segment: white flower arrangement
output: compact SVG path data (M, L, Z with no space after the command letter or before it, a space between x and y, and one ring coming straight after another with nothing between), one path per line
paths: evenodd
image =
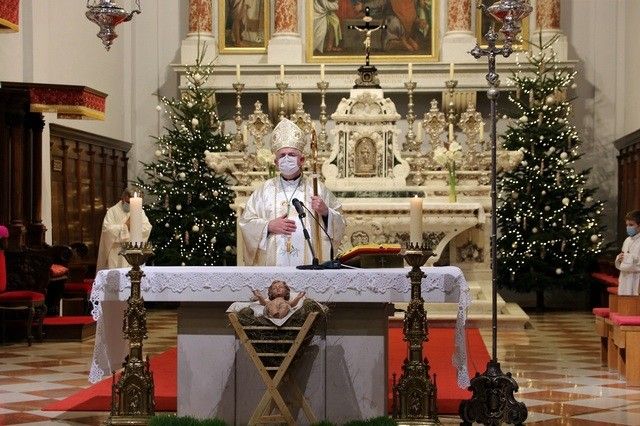
M205 162L209 168L215 171L216 173L221 174L225 173L227 171L232 172L236 171L235 165L221 152L211 152L207 150L204 152L205 156Z
M462 159L462 147L458 142L454 141L455 142L450 143L448 148L440 146L435 148L433 158L436 163L448 169L449 170L453 168L455 171L456 162L460 162Z
M261 148L256 151L256 158L259 164L265 168L266 168L269 174L269 177L275 177L275 154L272 153L270 149L265 148Z

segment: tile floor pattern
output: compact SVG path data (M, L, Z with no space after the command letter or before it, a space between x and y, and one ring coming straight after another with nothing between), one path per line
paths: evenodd
M599 341L594 332L593 319L591 313L548 313L531 315L531 328L523 330L501 330L498 342L498 356L504 372L511 371L519 385L518 400L525 402L529 410L528 425L640 425L640 388L628 388L618 375L599 365ZM62 399L89 385L86 380L93 347L93 339L80 343L36 343L30 348L23 342L0 347L0 425L47 425L51 424L96 425L107 418L107 413L93 412L44 412L39 409L55 400ZM149 315L150 338L144 348L151 354L163 351L176 343L176 312L150 310ZM482 330L483 336L490 349L490 330ZM456 420L442 418L447 424Z

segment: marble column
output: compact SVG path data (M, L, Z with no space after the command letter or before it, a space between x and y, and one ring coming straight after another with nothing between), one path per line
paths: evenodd
M302 64L304 61L304 50L303 41L300 36L298 23L299 9L297 0L275 0L274 11L274 33L268 44L268 64Z
M442 45L442 62L469 62L470 58L468 51L474 47L476 41L471 29L471 19L472 15L471 0L448 0L447 5L447 30L443 38Z
M218 49L216 39L213 33L212 22L212 0L189 0L188 31L186 39L182 40L181 57L182 64L194 64L198 54L198 40L202 46L206 42L206 54L204 60L205 63L211 62L217 55Z
M558 35L558 40L554 43L553 47L557 55L558 60L563 61L568 59L568 43L566 35L563 34L560 28L560 0L538 0L536 4L536 34L541 32L543 45L552 38ZM534 39L538 39L537 34Z

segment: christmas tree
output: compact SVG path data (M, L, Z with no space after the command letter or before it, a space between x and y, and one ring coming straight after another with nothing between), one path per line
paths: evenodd
M165 134L156 139L157 148L154 162L143 163L145 178L139 178L137 184L153 201L144 209L153 227L150 239L155 248L155 265L212 265L235 264L235 216L230 206L233 198L224 175L208 168L205 159L205 152L226 152L230 139L224 132L216 112L213 90L205 87L208 79L212 72L211 67L202 65L203 52L194 66L186 67L187 87L179 99L163 97L157 109L168 113L172 124L165 129Z
M589 283L588 273L595 256L601 251L603 226L599 224L603 203L594 199L595 189L586 186L590 170L577 171L575 163L581 156L580 149L581 141L575 128L570 124L571 100L567 98L567 89L576 87L573 82L576 73L559 66L552 48L554 38L547 43L538 45L539 53L527 53L527 60L535 71L531 76L518 71L512 77L517 90L510 98L520 115L508 129L503 137L503 149L520 150L523 154L523 162L513 170L498 177L499 199L497 215L499 237L497 242L499 285L520 292L536 291L539 309L544 306L544 290L552 288L581 289Z

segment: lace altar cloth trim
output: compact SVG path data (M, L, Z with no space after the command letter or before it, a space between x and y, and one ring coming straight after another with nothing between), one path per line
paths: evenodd
M294 291L306 291L308 296L322 302L350 301L349 295L353 295L350 303L365 302L408 302L410 298L410 284L407 274L409 269L299 270L295 268L251 267L143 267L145 275L141 283L143 297L149 301L189 301L196 302L249 300L253 288L263 291L276 279L285 280ZM94 282L90 299L93 304L92 314L97 323L95 343L89 381L95 383L121 366L127 351L126 342L120 333L111 333L111 338L106 337L105 321L109 323L110 329L120 329L120 324L113 323L114 317L107 321L103 313L103 301L115 302L119 304L113 315L120 309L120 319L130 292L130 282L126 275L129 269L115 269L99 271ZM468 285L461 270L455 266L422 268L426 275L422 282L422 297L427 301L458 302L454 351L452 362L457 371L457 383L462 389L469 386L465 332L466 315L471 302Z

